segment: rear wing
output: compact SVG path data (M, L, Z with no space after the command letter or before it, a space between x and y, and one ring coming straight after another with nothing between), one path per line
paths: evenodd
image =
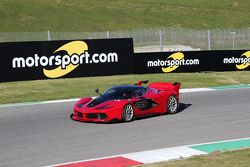
M148 80L143 80L145 81L140 81L135 84L135 85L140 86L143 84L147 84L148 82Z
M179 92L181 85L181 83L177 82L172 83L170 82L154 82L156 83L149 84L148 87L154 88L160 91L173 90L177 91L176 92L176 93L180 93Z

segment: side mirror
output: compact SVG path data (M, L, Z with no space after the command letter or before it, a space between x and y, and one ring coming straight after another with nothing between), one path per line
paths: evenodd
M95 89L95 92L99 94L99 89Z

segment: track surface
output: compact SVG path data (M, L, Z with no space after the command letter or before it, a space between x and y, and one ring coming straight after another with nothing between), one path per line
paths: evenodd
M174 115L166 115L147 118L138 120L128 123L104 124L99 124L75 122L70 120L69 116L72 111L73 102L50 104L45 104L25 106L0 108L0 166L41 166L67 162L133 152L185 145L238 138L250 137L250 89L237 89L233 90L223 90L204 92L189 93L181 94L181 112Z

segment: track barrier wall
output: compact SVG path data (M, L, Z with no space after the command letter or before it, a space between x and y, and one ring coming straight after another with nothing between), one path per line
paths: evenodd
M141 53L135 53L135 73L139 74L148 73L154 73L185 72L191 72L214 71L229 71L246 70L250 70L250 51L244 50L220 50L216 51L195 51L173 52L163 52Z
M32 80L42 79L59 78L87 77L88 76L116 75L121 74L130 74L134 72L134 60L133 43L132 38L125 38L123 39L109 39L89 40L57 41L47 41L25 42L18 42L0 43L1 63L1 82L13 81Z
M134 53L133 46L133 42L132 38L120 38L118 39L100 39L78 40L48 41L20 42L14 42L0 43L1 63L1 82L44 79L61 78L87 77L90 76L104 76L126 74L164 73L177 72L191 72L214 71L227 71L250 70L250 51L246 50L232 50L198 51L168 52L158 52Z

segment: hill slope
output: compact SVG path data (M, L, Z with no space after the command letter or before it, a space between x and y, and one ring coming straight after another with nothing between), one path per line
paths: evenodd
M20 32L45 31L83 31L87 32L102 31L106 31L143 28L166 26L169 27L179 27L205 29L210 28L231 28L250 27L250 0L244 0L165 0L108 0L104 1L96 0L39 0L0 0L0 32L5 32L16 31Z

